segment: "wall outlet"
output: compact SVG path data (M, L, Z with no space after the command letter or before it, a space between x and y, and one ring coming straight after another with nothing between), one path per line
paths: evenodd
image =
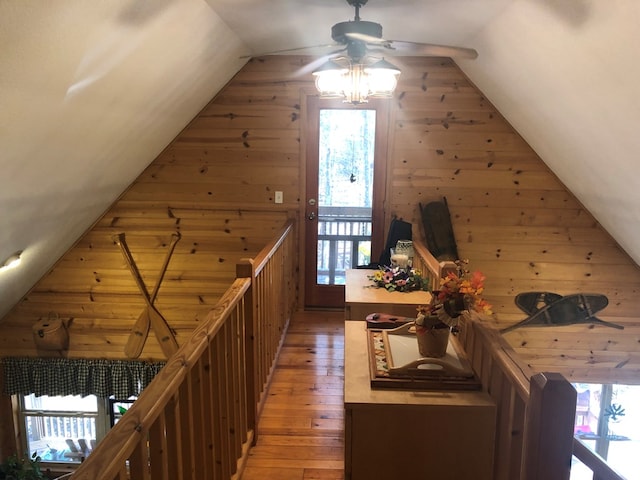
M282 204L283 202L283 192L281 191L275 191L275 198L274 200L276 204Z

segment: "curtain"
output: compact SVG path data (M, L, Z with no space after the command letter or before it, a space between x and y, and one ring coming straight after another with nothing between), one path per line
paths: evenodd
M4 367L5 393L10 395L17 394L30 395L28 394L55 396L78 395L94 395L105 398L112 395L119 399L125 399L134 396L139 396L141 392L152 380L165 364L165 362L152 363L136 361L85 359L45 358L20 358L8 357L1 360Z

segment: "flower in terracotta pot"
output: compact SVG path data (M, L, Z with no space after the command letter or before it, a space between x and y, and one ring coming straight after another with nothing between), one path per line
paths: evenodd
M471 273L466 267L468 260L457 260L456 265L456 271L450 273L441 279L439 290L433 292L432 303L426 306L422 305L418 307L418 314L415 322L418 329L432 329L453 328L457 327L460 315L466 311L473 310L487 315L491 315L491 306L482 296L484 289L484 282L486 278L480 271Z
M491 313L491 307L481 296L484 289L484 283L485 277L479 272L470 273L465 267L468 261L458 261L456 271L450 273L440 281L440 289L433 292L431 304L419 306L415 323L419 352L424 357L442 357L446 354L450 330L456 332L460 315L466 311L473 310L487 314Z

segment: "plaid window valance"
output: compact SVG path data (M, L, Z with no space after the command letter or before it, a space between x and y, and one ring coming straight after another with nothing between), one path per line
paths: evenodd
M132 361L54 358L18 358L8 357L1 360L4 366L5 384L5 393L10 394L61 396L72 395L108 397L112 395L116 398L123 399L139 395L166 363L162 362L151 363Z

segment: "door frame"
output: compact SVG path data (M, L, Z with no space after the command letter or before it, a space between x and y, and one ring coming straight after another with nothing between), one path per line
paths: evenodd
M317 202L314 209L309 206L308 182L317 181L318 157L318 148L319 110L324 109L376 109L376 127L374 151L374 176L372 210L371 262L378 259L384 247L385 231L385 211L387 182L390 112L389 100L373 99L367 103L356 106L346 104L338 99L322 99L317 95L306 95L305 101L304 122L301 126L302 145L301 150L301 177L302 189L300 215L300 236L301 296L304 308L322 307L327 308L344 308L344 285L318 285L310 292L309 285L312 276L315 284L316 266L316 253L310 254L308 227L308 215L313 211L317 217ZM308 158L316 158L311 168ZM314 242L317 246L317 237L313 236Z

